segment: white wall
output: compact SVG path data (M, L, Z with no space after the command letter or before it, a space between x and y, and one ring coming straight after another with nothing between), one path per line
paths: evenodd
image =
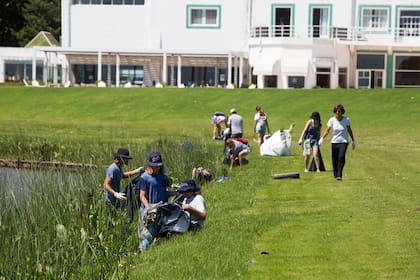
M154 2L152 13L158 17L152 17L152 26L158 26L162 35L162 44L164 49L200 52L212 52L216 53L232 51L243 51L247 49L246 43L248 34L247 18L247 0L223 1L209 1L200 3L195 1L179 1L163 0ZM192 4L221 5L221 21L219 29L196 29L187 27L187 6Z
M146 6L140 6L85 5L71 5L71 11L70 28L71 48L93 48L131 50L151 49L148 39L149 28L146 19Z
M221 5L221 27L217 29L197 29L187 28L187 12L186 8L188 4L202 4L190 1L154 0L152 1L145 1L145 5L136 6L112 5L72 5L70 15L70 43L72 48L95 48L146 51L153 50L207 52L217 53L235 51L245 51L247 47L247 0L223 1L211 1L210 5Z

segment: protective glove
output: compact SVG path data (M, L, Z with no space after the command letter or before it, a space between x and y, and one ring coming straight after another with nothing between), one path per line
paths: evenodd
M118 199L119 200L126 200L126 198L125 193L117 192L115 192L114 195L114 197Z
M354 139L352 142L352 149L354 150L356 147L356 142Z
M135 168L136 173L141 173L145 171L143 170L145 170L143 166L141 167L140 167L136 169Z
M301 145L302 143L302 139L299 139L298 144Z
M324 138L322 137L321 137L318 142L318 143L320 146L323 142Z

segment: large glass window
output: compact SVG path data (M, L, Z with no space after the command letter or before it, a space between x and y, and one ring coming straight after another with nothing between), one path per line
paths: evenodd
M187 28L220 28L220 13L221 6L215 6L193 5L187 5Z
M388 26L388 9L376 9L364 8L362 14L362 27L366 29L370 29L381 30L386 29Z
M384 69L385 67L385 55L381 54L358 54L357 57L357 69Z
M120 66L120 83L123 84L129 82L135 85L143 85L144 73L143 66Z
M395 86L398 87L420 87L420 56L396 56L395 61Z

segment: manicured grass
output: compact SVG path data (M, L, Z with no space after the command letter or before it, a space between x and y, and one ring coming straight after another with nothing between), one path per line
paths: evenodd
M420 147L417 143L420 133L419 92L415 89L373 90L289 90L161 89L115 89L77 88L55 89L33 88L0 88L0 124L2 128L0 158L51 156L56 160L85 161L96 163L102 169L94 173L91 181L101 182L112 152L120 145L127 145L135 156L131 166L141 165L151 147L169 146L165 151L168 171L176 180L188 175L187 171L198 165L210 165L217 176L227 171L220 166L222 141L211 141L210 118L214 110L227 112L232 106L244 117L245 137L252 139L252 121L256 105L262 105L268 114L272 132L296 123L293 133L292 157L260 157L256 145L252 140L248 166L228 172L230 180L211 184L203 188L208 210L208 218L203 232L178 236L155 245L142 256L124 258L120 265L130 264L130 278L179 279L418 279L420 275L418 260L420 256L420 191L418 161ZM324 129L335 103L343 103L350 118L357 143L357 150L348 149L343 181L337 182L332 178L330 146L326 140L321 148L327 171L321 174L303 173L303 160L297 139L311 111L320 111ZM187 138L207 152L220 151L220 155L200 154L197 150L178 168L185 155L175 146ZM300 171L301 179L273 180L271 174ZM32 149L30 142L50 149L53 153L40 154ZM127 245L126 251L134 251L135 237Z

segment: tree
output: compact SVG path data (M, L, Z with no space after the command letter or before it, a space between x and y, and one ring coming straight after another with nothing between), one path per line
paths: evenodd
M17 32L23 27L23 23L22 8L25 2L26 1L6 0L0 0L0 46L16 47L20 45Z
M24 26L18 33L19 42L20 46L24 46L35 36L41 31L48 31L59 41L61 33L61 0L27 0L23 6L22 12L24 20Z

